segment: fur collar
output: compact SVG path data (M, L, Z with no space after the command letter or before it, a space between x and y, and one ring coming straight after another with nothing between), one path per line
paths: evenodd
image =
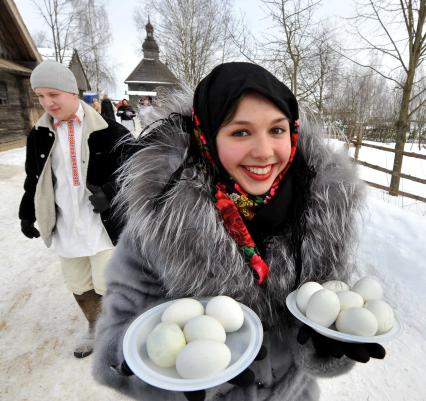
M282 236L272 238L268 246L266 260L270 267L270 272L263 287L257 285L249 266L245 264L236 244L226 231L210 197L210 184L208 178L191 168L184 170L180 181L171 189L158 209L154 208L153 198L159 194L173 172L180 166L189 142L188 134L184 133L179 126L169 126L156 135L151 145L137 152L124 167L121 176L121 188L118 199L122 210L126 210L127 227L125 237L133 241L154 272L163 282L165 291L169 297L227 295L232 296L254 309L264 321L274 325L279 321L278 316L285 311L285 298L295 285L296 276L294 259L289 242L291 227ZM326 147L317 127L302 118L299 149L309 166L313 166L316 172L309 196L309 205L306 211L306 235L302 248L303 271L301 277L302 281L334 279L346 279L351 269L349 262L350 250L355 232L354 212L359 208L363 188L346 156L334 153ZM166 117L172 110L190 116L190 97L175 94L174 101L164 111Z

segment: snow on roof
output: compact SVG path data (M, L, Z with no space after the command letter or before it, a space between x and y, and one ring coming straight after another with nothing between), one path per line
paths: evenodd
M51 60L56 60L55 54L55 50L52 48L46 48L38 47L38 50L44 61L48 59ZM62 64L69 68L72 58L74 51L73 49L68 49L70 50L65 50L64 53Z

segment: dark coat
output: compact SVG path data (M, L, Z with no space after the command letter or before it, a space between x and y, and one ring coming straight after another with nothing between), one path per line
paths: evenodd
M19 216L20 220L38 221L41 234L47 245L50 246L50 237L55 225L56 217L46 228L44 220L48 220L52 212L52 208L36 210L36 198L41 199L41 203L54 205L54 199L50 199L53 195L54 176L51 171L51 153L55 140L55 131L50 126L45 126L38 123L30 132L27 139L25 170L27 175L24 184L24 194L19 209ZM129 155L130 142L125 140L130 137L129 132L120 124L109 119L107 123L98 115L102 122L101 129L90 132L87 140L89 149L86 186L92 185L101 187L107 197L111 201L118 190L116 182L116 172ZM117 241L123 225L114 215L114 211L112 207L101 213L101 219L114 245ZM86 118L89 108L85 106ZM43 174L43 183L38 183ZM87 161L82 159L83 164Z
M118 108L117 113L117 117L118 115L121 119L122 120L133 120L133 118L137 115L131 105L122 105Z
M110 100L108 99L104 99L101 103L101 113L102 117L112 119L110 120L115 120L115 115L113 106Z

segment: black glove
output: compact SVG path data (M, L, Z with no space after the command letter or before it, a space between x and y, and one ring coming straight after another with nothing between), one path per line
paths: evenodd
M340 358L344 355L355 361L364 363L368 362L370 358L383 359L386 353L385 349L380 344L374 343L348 343L335 340L324 336L320 334L307 325L303 325L300 329L297 336L297 341L301 344L306 344L310 337L314 347L318 356L321 357L330 357Z
M96 186L88 184L87 186L88 188L93 194L88 197L90 201L94 207L93 212L96 213L101 213L106 210L110 208L110 203L105 194L100 186Z
M39 231L34 227L34 222L33 222L29 220L21 220L21 230L23 234L27 237L31 239L34 238L38 238L40 235Z

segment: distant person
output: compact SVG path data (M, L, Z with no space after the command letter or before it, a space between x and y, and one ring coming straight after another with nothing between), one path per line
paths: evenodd
M141 125L142 128L148 124L149 118L154 109L152 103L152 98L147 96L146 96L141 99L140 98L138 112Z
M101 106L100 102L96 99L93 99L92 103L92 107L99 113L101 113Z
M112 103L107 94L105 94L102 99L101 106L101 113L102 117L112 119L110 120L115 120L115 116L114 107Z
M79 100L76 80L70 69L55 61L47 60L36 67L30 77L31 86L45 112L28 135L26 152L24 193L19 209L22 233L29 238L37 238L41 236L47 246L51 246L53 240L55 251L59 257L65 282L89 322L88 332L80 339L74 351L74 357L83 358L93 351L94 329L101 303L101 297L106 291L104 271L121 230L121 224L114 216L111 202L117 190L115 173L126 157L124 138L130 138L128 130L113 120L106 121L91 107ZM38 229L33 225L37 221Z
M127 99L123 99L120 106L118 107L117 112L117 116L119 116L121 121L121 124L125 126L130 132L134 133L135 131L135 125L134 118L136 114L132 106L128 103Z

